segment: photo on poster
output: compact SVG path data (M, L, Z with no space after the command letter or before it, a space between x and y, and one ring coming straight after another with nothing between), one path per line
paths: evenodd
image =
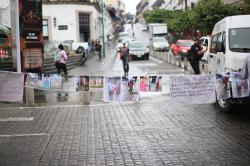
M43 82L42 79L42 74L34 73L28 73L26 79L25 85L26 87L30 87L36 89L42 89Z
M63 76L62 79L62 91L67 92L76 92L76 83L77 85L76 81L76 77L74 76Z
M140 92L148 92L149 90L149 77L147 76L141 76L140 79L139 88L140 86Z
M140 97L139 99L139 78L137 77L122 77L121 92L121 101L139 101Z
M248 97L250 92L249 89L249 85L248 80L244 79L246 80L241 79L241 78L240 74L234 74L236 73L232 74L231 84L232 86L232 96L233 98L237 98Z
M43 74L42 81L42 88L40 89L45 90L50 90L51 86L51 84L50 75L48 74Z
M75 90L80 91L89 91L89 76L78 76L80 77L76 77L77 85L77 89Z
M104 83L103 78L104 80L103 76L90 76L90 89L98 89L103 88L103 81Z
M49 76L51 85L50 86L50 90L55 91L61 91L62 89L62 79L61 75L57 74L52 74L50 75Z
M162 90L162 76L150 76L149 79L149 91L154 92L161 92Z
M231 97L230 90L229 79L229 75L223 74L216 74L216 95L217 99L226 99Z
M105 77L104 80L104 100L105 102L109 102L120 101L121 97L121 77Z

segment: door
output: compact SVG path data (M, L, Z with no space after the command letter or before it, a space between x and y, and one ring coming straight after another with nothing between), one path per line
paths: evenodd
M79 22L80 42L88 42L90 37L90 23L89 16L90 18L89 14L80 13L79 16Z

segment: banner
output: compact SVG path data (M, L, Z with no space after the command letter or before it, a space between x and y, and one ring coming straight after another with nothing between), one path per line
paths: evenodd
M232 96L233 98L237 98L248 97L250 93L249 89L249 85L248 80L245 80L241 78L241 74L236 72L232 72L234 73L231 73L230 82L231 80L232 90Z
M28 73L27 76L25 86L40 90L57 91L61 91L62 89L62 79L61 75L55 74L44 74L32 73Z
M230 89L229 79L230 75L228 74L216 74L216 95L217 99L224 99L231 98Z
M176 102L184 102L190 104L203 104L214 103L215 101L215 75L185 75L181 76L170 76L170 99Z
M121 77L105 77L104 80L104 100L105 102L109 102L120 101L121 99Z
M103 81L104 77L102 76L90 76L90 88L93 89L99 89L103 88Z
M121 101L139 101L140 97L139 96L139 78L135 76L136 77L122 77L121 90Z
M79 91L89 91L90 86L89 83L89 76L78 76L77 78L76 76L77 88L76 90Z
M43 63L43 34L42 29L43 31L42 18L42 0L19 0L19 11L20 17L19 15L20 25L20 43L21 53L23 57L23 68L25 71L36 72L40 72L42 71Z
M24 79L24 74L22 73L3 72L2 72L0 72L0 101L9 102L22 102L23 100Z
M62 91L67 92L76 92L77 83L76 81L76 77L74 76L64 76L62 82Z

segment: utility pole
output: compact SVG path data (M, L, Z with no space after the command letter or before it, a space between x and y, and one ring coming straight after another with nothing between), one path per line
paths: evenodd
M102 30L101 29L102 35L101 33L102 43L102 54L104 59L105 57L105 38L104 33L105 35L104 30L104 4L103 0L100 0L101 6L101 16L102 14L101 18Z

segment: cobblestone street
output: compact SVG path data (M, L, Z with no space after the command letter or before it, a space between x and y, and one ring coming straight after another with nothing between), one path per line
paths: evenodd
M150 166L155 165L232 165L249 165L250 161L250 114L246 111L235 112L231 114L223 114L215 110L212 105L200 105L192 106L182 105L165 100L161 99L157 101L151 100L138 103L100 105L94 106L69 106L26 108L1 108L0 111L0 165L69 165L146 165ZM35 118L25 121L3 121L7 118Z

